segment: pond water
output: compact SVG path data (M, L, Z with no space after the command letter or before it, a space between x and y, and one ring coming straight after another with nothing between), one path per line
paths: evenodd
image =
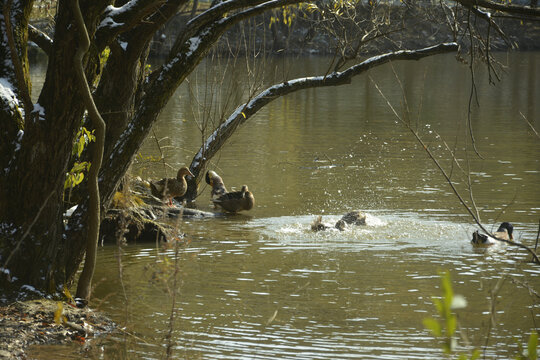
M517 355L516 339L524 344L532 329L540 323L540 303L527 287L540 288L540 268L528 262L530 256L521 249L503 246L475 251L469 243L475 225L435 165L409 131L401 124L373 84L377 85L400 116L406 117L431 149L469 205L468 178L482 223L494 230L502 220L514 223L516 239L534 248L540 215L540 141L525 119L540 130L540 53L522 53L498 56L509 67L498 84L490 86L485 68L478 67L475 74L479 105L471 104L470 124L480 158L472 149L467 120L471 84L469 69L449 55L379 67L346 86L299 92L275 101L240 128L210 165L232 189L247 184L257 200L254 209L240 215L201 220L189 219L174 222L186 240L175 257L175 248L156 244L132 244L121 249L113 245L100 247L92 307L107 312L125 331L117 334L88 341L86 346L73 345L34 348L32 358L72 358L85 354L90 357L163 359L174 308L171 342L173 357L213 359L331 359L364 358L391 359L440 358L442 343L423 328L422 319L437 314L431 298L442 296L439 271L450 271L455 293L465 296L468 306L458 311L460 349L468 353L472 348L485 349L487 358L509 358ZM150 178L174 174L178 167L189 163L202 143L201 126L234 109L229 104L248 96L251 84L244 74L261 64L236 63L228 73L224 64L205 63L176 94L165 110L132 169L134 175ZM275 60L278 65L292 63L277 69L269 61L263 68L275 78L325 73L326 59L308 57ZM368 214L367 225L341 231L311 232L308 227L318 214L331 225L345 212L359 208ZM210 212L209 189L202 184L195 206ZM159 156L158 139L170 168L150 159ZM452 164L445 142L469 177ZM210 100L217 100L219 106L204 110ZM208 84L223 83L223 90ZM173 289L178 290L173 305ZM269 76L262 84L273 82Z

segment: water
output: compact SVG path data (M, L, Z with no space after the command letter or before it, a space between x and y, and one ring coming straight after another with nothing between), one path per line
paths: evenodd
M403 125L396 119L367 76L359 76L350 86L303 91L275 101L238 131L211 165L230 188L248 184L256 199L255 209L244 214L213 219L180 221L174 224L186 235L178 256L177 291L172 347L175 357L213 359L346 359L351 358L408 359L441 357L441 344L423 327L422 320L436 314L431 297L441 297L439 270L450 270L455 293L465 296L469 305L458 312L460 331L468 340L459 339L460 350L483 349L489 331L487 358L508 358L516 356L515 337L523 343L540 319L538 299L527 290L527 284L538 290L540 272L523 250L504 246L478 251L468 243L475 225L437 169ZM522 53L500 57L510 65L500 84L490 87L484 70L476 69L480 108L473 106L471 122L481 160L472 151L466 123L470 83L468 69L447 55L393 66L404 88L411 121L469 203L467 180L451 162L439 135L454 152L464 170L470 168L473 191L481 219L491 229L504 220L515 224L515 238L534 247L540 211L540 145L521 113L539 130L539 53ZM73 358L85 352L101 358L163 358L170 324L175 257L174 247L152 244L139 244L120 249L112 245L99 248L93 306L108 313L126 332L90 341L85 346L37 347L32 355L38 358ZM150 137L141 150L143 157L133 167L133 173L147 178L173 174L179 166L189 163L202 141L197 125L205 119L187 87L180 88L154 130L164 149L171 170L145 158L157 155L156 141ZM352 208L368 212L367 226L313 233L308 227L318 214L330 225ZM389 64L368 73L401 115L404 96ZM287 68L290 74L324 70L324 58L302 58L302 68ZM190 81L196 92L201 92L205 77L213 78L212 67L206 63ZM210 211L209 191L202 183L197 208ZM228 93L214 90L223 110L226 106ZM241 89L244 80L240 64L239 74L233 77ZM493 326L489 310L494 296ZM247 93L234 93L239 99Z

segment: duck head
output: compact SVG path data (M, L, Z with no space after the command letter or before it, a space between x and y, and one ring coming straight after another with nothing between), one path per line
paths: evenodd
M241 189L242 197L244 198L251 193L249 191L248 188L248 186L247 185L243 185Z
M180 181L187 175L190 175L191 177L195 177L194 176L191 172L187 167L183 167L179 169L177 175L177 180L181 180Z
M507 232L510 239L513 240L513 226L511 223L507 222L503 222L499 227L497 231L498 232L502 232L506 231Z
M214 179L217 175L218 174L211 170L208 170L205 175L205 180L208 185L213 186L213 183Z

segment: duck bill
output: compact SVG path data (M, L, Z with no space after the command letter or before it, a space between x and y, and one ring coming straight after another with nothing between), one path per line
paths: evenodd
M188 175L192 176L190 177L195 177L192 172L188 169Z

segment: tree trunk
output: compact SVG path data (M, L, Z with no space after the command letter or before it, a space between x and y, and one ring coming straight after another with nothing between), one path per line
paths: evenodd
M80 259L66 258L65 254L78 243L79 239L66 239L64 235L63 209L63 193L66 173L70 161L72 146L77 130L81 124L84 109L75 81L73 51L77 43L74 32L58 30L55 34L53 53L49 60L46 79L36 109L37 118L26 117L20 143L11 153L11 159L1 164L2 169L7 169L0 192L1 199L0 216L4 223L0 229L0 264L12 274L11 281L15 276L21 284L27 284L44 291L53 292L68 282L72 274L66 274L66 264ZM60 3L57 19L57 29L70 29L72 16L70 12L63 3ZM25 53L21 58L27 58Z

